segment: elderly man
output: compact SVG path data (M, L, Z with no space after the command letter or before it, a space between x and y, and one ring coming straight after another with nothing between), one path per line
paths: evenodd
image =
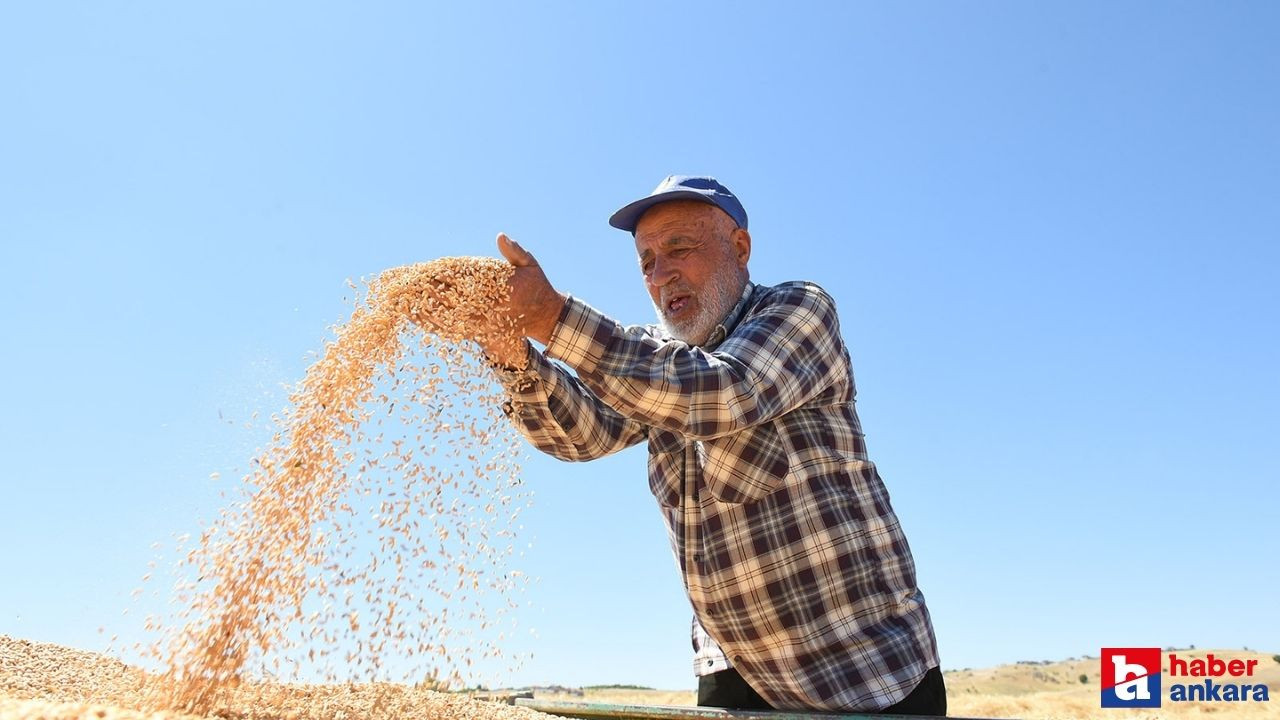
M504 234L497 239L502 255L515 266L509 306L494 316L516 318L524 337L486 347L509 394L507 413L532 444L559 459L585 462L647 440L649 484L668 527L675 555L695 615L694 636L700 705L944 715L947 707L934 634L908 545L875 466L868 458L854 404L854 380L832 298L811 282L789 282L770 287L749 282L751 243L746 212L734 194L711 177L671 176L647 196L625 206L610 218L611 226L632 232L644 281L658 314L659 326L627 327L552 287L532 256ZM540 353L525 338L545 344Z

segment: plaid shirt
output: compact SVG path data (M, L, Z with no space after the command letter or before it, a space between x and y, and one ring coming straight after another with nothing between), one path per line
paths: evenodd
M793 282L771 287L748 284L738 305L701 348L670 339L654 326L623 327L576 298L567 301L544 354L530 348L526 369L501 374L510 399L505 409L521 432L538 448L562 460L586 461L647 440L649 485L661 509L687 593L698 620L750 685L776 708L839 711L879 710L903 699L939 661L930 617L916 579L910 550L874 464L868 460L854 403L854 381L832 299L816 284ZM560 361L576 371L576 376L548 359ZM715 661L714 649L699 659Z

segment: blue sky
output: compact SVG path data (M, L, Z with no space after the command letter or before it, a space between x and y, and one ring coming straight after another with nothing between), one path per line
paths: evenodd
M871 449L909 536L948 668L1097 653L1100 646L1245 646L1280 652L1275 551L1280 344L1275 325L1280 265L1280 8L1265 2L690 4L122 3L9 3L0 12L0 256L8 308L1 366L0 633L100 650L99 625L128 638L137 624L120 614L159 542L209 516L265 434L240 423L275 411L346 309L346 279L445 255L494 254L493 235L505 230L538 256L553 283L628 323L652 319L629 237L606 226L607 215L672 173L714 173L739 194L751 216L755 281L816 280L836 298L859 384L859 408ZM535 505L525 516L532 587L515 650L534 653L512 683L627 683L691 688L686 604L637 449L579 466L532 456L524 467Z

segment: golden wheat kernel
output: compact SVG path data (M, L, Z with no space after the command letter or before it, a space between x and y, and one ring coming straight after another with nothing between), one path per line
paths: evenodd
M113 676L100 682L40 683L61 689L24 699L33 702L94 702L108 707L73 711L36 705L15 716L138 717L154 709L162 719L184 713L255 718L504 717L497 709L426 696L415 687L381 683L383 668L420 655L428 664L408 668L437 687L480 658L501 655L498 644L468 635L450 617L478 617L481 630L494 625L503 608L492 618L478 604L482 577L503 577L508 557L487 543L488 532L511 533L496 522L493 506L519 494L518 464L491 459L517 457L516 440L500 411L489 365L466 338L475 333L475 321L505 302L511 266L489 258L448 258L386 271L368 282L368 291L292 392L288 409L270 416L277 429L242 481L242 497L227 505L189 550L182 536L175 604L183 609L163 625L164 635L143 653L165 669L153 676L98 656L88 664L108 662ZM328 680L366 680L360 685L280 684L266 676L297 672L304 662L322 670ZM412 438L385 438L376 408L397 415ZM75 675L65 657L50 663L78 681L94 674ZM440 583L443 571L457 566L458 588ZM500 339L510 326L492 329L482 341ZM372 449L391 443L381 464ZM413 343L411 329L418 323L428 327ZM0 720L11 717L8 706L0 706Z

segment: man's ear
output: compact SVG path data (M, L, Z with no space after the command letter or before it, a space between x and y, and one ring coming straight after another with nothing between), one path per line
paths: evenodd
M751 253L751 237L748 231L744 228L735 228L730 237L731 246L732 246L735 258L740 269L746 269Z

